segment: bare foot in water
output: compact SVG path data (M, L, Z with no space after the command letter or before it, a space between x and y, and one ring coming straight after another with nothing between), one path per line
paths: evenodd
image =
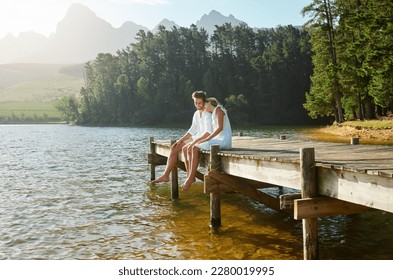
M190 179L186 180L184 184L182 186L182 191L188 191L188 190L195 181L195 179L193 180Z
M169 182L169 177L163 176L160 177L155 180L154 180L150 182L154 184L157 183Z

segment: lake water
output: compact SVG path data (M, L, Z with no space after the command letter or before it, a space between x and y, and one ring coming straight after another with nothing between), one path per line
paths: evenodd
M236 194L227 194L222 197L222 226L218 233L213 233L209 226L209 196L203 193L202 183L193 184L189 192L180 193L180 200L171 201L170 185L152 186L148 184L150 174L147 162L148 137L152 136L156 139L176 139L184 133L185 129L143 128L107 128L58 125L1 125L0 130L0 259L24 260L37 259L50 259L54 260L75 259L202 260L212 259L281 260L303 259L302 223ZM322 259L393 259L393 214L378 211L347 216L340 216L320 219L319 227L320 239L320 255ZM284 133L290 138L301 138L301 131L293 128L269 128L244 131L245 136L276 137ZM159 166L157 174L163 170Z

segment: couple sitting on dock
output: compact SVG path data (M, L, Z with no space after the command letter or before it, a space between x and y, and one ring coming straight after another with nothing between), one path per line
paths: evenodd
M195 177L199 161L199 150L209 150L211 145L219 145L221 149L231 149L232 145L232 132L230 122L226 111L222 105L218 102L216 98L206 98L205 92L201 91L195 91L192 95L196 109L192 120L192 124L188 131L178 140L172 145L165 170L162 176L151 182L154 183L168 182L170 173L177 163L178 152L182 151L185 161L185 165L187 177L182 187L182 191L187 191L195 181Z

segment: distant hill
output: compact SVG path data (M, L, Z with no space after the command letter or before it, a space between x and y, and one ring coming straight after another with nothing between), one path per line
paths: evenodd
M114 53L118 50L124 48L130 44L136 42L136 34L141 30L148 31L150 29L127 20L120 28L115 28L109 23L98 17L87 7L81 4L75 3L70 6L65 16L58 24L55 33L48 37L32 32L21 33L17 38L9 34L0 40L0 64L21 63L50 63L61 64L84 63L96 57L98 53ZM228 22L235 26L242 22L231 15L227 17L222 15L217 11L213 10L208 14L203 15L200 20L195 23L198 28L203 28L212 34L216 25L221 25ZM166 29L170 30L173 26L180 27L176 23L165 18L151 31L155 33L159 25L163 25Z
M48 76L22 82L13 85L5 89L0 89L0 103L21 102L54 102L65 96L72 95L79 96L81 87L83 86L84 80L80 78L75 77L64 74L60 74L58 75Z
M6 64L0 65L0 90L14 85L23 82L35 80L45 78L45 77L62 75L62 74L81 79L83 79L83 64L67 65L69 64L38 64L20 63L15 64Z
M28 122L34 119L33 122L50 121L59 120L60 114L55 107L59 99L70 95L79 96L81 87L84 85L83 72L84 64L75 64L71 65L59 64L23 64L6 64L0 65L0 123Z

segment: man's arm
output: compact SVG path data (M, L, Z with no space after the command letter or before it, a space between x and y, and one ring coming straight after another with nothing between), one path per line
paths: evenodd
M186 134L185 134L178 140L174 143L174 146L176 146L182 143L188 139L191 138L191 134L187 132Z
M199 143L204 141L204 139L205 139L211 135L213 129L212 126L212 118L211 113L205 112L204 111L202 120L203 124L203 134L192 142L189 146L191 147Z

